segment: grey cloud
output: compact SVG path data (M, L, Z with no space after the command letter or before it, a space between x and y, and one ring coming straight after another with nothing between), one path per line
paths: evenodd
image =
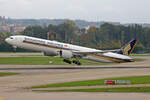
M15 18L61 18L80 19L96 21L108 21L135 22L150 22L150 16L149 12L150 6L149 7L150 1L148 0L0 0L0 15L3 16L7 16Z

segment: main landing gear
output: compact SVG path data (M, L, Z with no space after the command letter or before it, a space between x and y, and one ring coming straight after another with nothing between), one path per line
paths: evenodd
M69 64L73 63L70 61L71 60L65 59L63 61Z
M69 64L73 63L77 65L81 65L81 63L77 60L70 61L69 59L64 59L63 61Z
M78 65L82 65L81 64L78 60L73 60L73 63Z

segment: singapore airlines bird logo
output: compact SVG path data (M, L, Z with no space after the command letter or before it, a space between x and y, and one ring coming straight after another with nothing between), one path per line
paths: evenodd
M129 43L128 46L125 47L123 51L123 53L124 55L128 55L128 51L131 50L131 45Z

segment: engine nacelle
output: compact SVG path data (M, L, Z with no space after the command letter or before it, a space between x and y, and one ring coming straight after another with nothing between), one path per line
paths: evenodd
M57 53L53 52L44 52L44 56L57 56Z
M72 52L68 50L61 50L60 53L60 57L65 58L72 58L73 56Z

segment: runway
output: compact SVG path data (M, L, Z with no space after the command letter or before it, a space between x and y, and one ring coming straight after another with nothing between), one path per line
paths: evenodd
M8 94L3 94L3 98L6 97L8 98L6 99L2 99L5 100L149 100L150 94L148 93L74 93L66 92L63 92L59 93L20 93L19 95L14 93L9 93L13 96L11 96Z
M57 83L75 81L86 80L99 79L115 77L131 76L150 75L150 57L140 57L145 59L145 61L139 62L128 63L108 65L98 66L59 66L39 65L0 65L0 72L17 72L22 74L17 75L4 77L0 77L0 98L2 98L5 100L44 100L51 100L49 99L56 100L60 99L63 100L78 100L76 99L83 100L109 100L107 99L116 100L149 100L150 96L150 94L148 93L86 93L64 92L44 93L38 92L34 92L29 89L26 89L26 88L37 85L41 85L53 83Z
M111 70L116 69L150 69L150 67L142 67L144 66L138 67L120 67L122 66L118 67L110 67L112 66L108 67L103 67L105 66L97 67L92 66L90 67L41 67L37 68L29 67L17 68L13 67L9 68L0 68L0 70L6 70L7 71L12 70L16 71L14 70L57 70L55 69L60 70L74 70L83 69L81 70L88 69L113 69Z

